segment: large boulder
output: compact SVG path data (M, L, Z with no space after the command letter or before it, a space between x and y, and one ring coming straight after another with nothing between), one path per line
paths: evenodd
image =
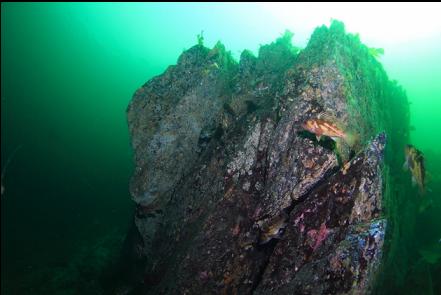
M128 119L136 167L131 183L131 192L137 207L134 220L139 236L133 248L145 267L141 275L142 281L132 288L142 294L326 294L367 293L373 286L381 259L385 230L389 226L382 205L388 162L384 163L385 144L396 148L402 143L395 131L399 128L400 136L408 136L408 122L404 120L402 125L390 124L391 116L400 119L399 115L390 113L392 104L406 104L406 97L396 85L390 82L381 66L357 36L346 34L342 23L334 21L329 29L324 26L315 30L306 48L300 51L291 45L291 34L287 33L272 43L261 47L257 57L244 50L238 64L219 42L211 51L200 44L181 54L177 64L139 88L128 108ZM304 121L324 113L329 114L357 138L356 144L336 144L329 138L318 141L301 127Z

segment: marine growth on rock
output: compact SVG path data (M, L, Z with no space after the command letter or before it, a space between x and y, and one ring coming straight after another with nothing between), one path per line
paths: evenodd
M131 182L131 193L140 213L135 215L134 220L140 236L138 245L142 250L144 284L134 286L146 294L363 294L372 291L383 255L383 243L388 222L383 207L386 186L393 186L386 167L395 167L393 161L385 162L384 153L401 145L390 119L406 114L392 113L392 104L405 103L406 98L388 78L381 66L372 56L372 50L360 43L358 37L346 33L343 25L335 20L330 27L321 26L314 31L306 48L300 51L291 45L289 34L261 47L257 57L244 50L239 62L235 61L221 43L210 49L203 46L201 34L197 45L186 51L180 56L177 64L168 68L163 74L149 81L135 93L127 112L136 169ZM357 147L349 145L338 150L332 140L317 140L302 127L305 122L321 113L331 113L358 137ZM360 77L360 82L354 83L355 76Z

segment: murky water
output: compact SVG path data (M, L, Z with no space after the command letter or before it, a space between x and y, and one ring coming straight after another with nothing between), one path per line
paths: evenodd
M441 113L441 22L435 13L441 11L440 4L410 6L370 5L363 7L352 5L323 6L319 4L274 6L266 4L39 4L1 3L1 147L2 185L1 208L1 289L6 294L101 294L108 279L107 273L111 268L126 233L133 210L128 188L132 164L125 110L135 90L152 77L163 72L169 64L174 64L182 51L196 44L198 35L202 32L206 46L211 47L220 39L237 59L243 49L258 50L260 44L270 43L288 29L294 33L293 44L304 48L314 28L329 23L331 18L345 21L347 31L360 34L361 40L371 47L385 49L380 59L391 79L396 79L406 90L411 106L411 143L424 153L426 160L428 190L424 202L414 201L419 207L415 227L406 229L412 240L400 258L409 269L404 285L410 294L421 291L428 294L440 289L441 263L441 140L438 129Z

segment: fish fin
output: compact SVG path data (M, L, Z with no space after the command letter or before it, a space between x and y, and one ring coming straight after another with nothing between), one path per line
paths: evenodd
M329 122L333 122L334 123L338 121L336 117L333 115L327 112L323 111L321 112L317 115L318 120L319 119L324 120Z
M321 135L316 135L317 142L318 141L320 141L321 137Z
M353 148L358 144L360 140L359 135L353 132L348 132L350 131L346 132L345 138L344 138L348 146L351 146L349 147Z
M414 176L412 176L412 186L416 186L417 182Z
M282 228L276 233L278 234L275 234L273 238L276 239L280 239L278 240L282 239L284 231L284 229Z
M339 118L335 115L329 112L323 111L316 116L317 118L328 122L331 123L341 130L345 130L346 128L346 124Z
M259 239L259 245L263 245L269 242L272 238L268 236L264 235L261 235Z
M408 171L409 169L408 159L406 158L405 162L404 162L402 167L403 171Z
M337 155L341 162L340 164L342 165L346 164L349 160L350 153L350 149L346 143L345 141L340 138L336 138L335 143L336 141L335 148Z

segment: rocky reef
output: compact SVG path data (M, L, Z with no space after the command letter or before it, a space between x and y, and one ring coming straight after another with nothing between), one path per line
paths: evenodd
M401 88L389 80L381 65L356 35L347 34L342 23L334 21L329 28L322 25L314 31L306 48L300 50L291 44L292 35L288 32L271 44L262 46L257 57L245 50L237 63L219 42L212 50L199 44L184 52L176 64L138 89L127 110L128 122L134 154L135 170L130 186L132 196L137 205L130 247L131 263L140 264L131 282L126 281L123 290L138 294L361 294L373 292L385 258L383 248L386 232L394 224L384 207L390 199L388 192L393 191L394 181L390 174L400 161L392 151L400 150L408 135L408 113L398 111L397 106L406 111L407 99ZM338 147L331 138L317 139L301 127L304 121L323 113L330 114L357 136L357 144Z

